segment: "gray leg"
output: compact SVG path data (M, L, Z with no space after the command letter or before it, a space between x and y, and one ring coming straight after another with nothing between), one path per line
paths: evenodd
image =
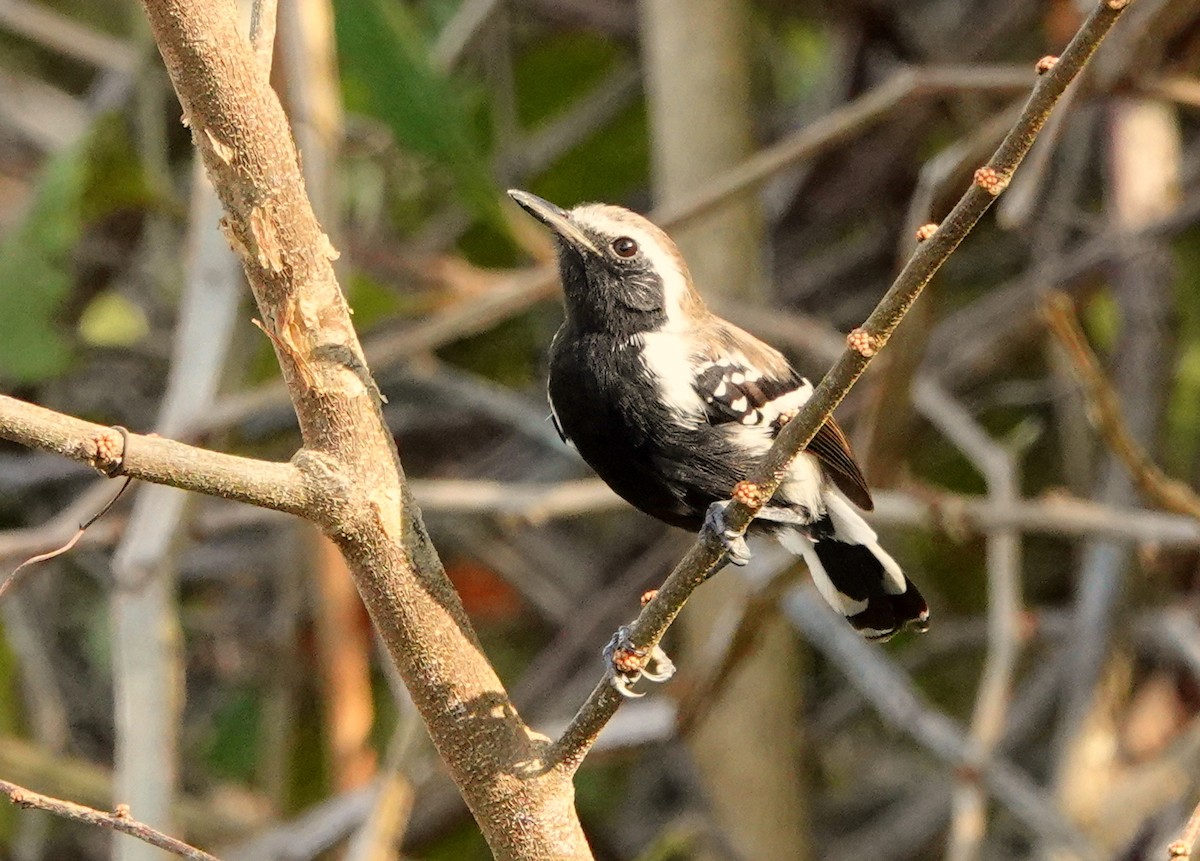
M712 503L707 510L703 528L713 534L724 548L729 559L735 565L744 566L749 562L752 556L745 541L744 536L737 534L727 527L725 520L725 512L731 501L727 500Z
M624 697L637 698L645 695L633 691L632 686L642 677L652 682L665 682L675 674L676 667L660 646L656 645L647 652L634 647L629 638L629 628L622 625L602 651L609 676L609 683Z

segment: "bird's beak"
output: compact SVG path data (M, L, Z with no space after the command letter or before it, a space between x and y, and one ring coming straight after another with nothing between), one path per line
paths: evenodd
M595 255L599 255L599 251L588 237L571 221L568 213L556 205L529 192L514 189L506 192L521 207L560 236L567 244L580 250L585 250Z

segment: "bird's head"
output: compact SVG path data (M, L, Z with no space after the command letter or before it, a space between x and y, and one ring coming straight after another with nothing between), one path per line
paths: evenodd
M508 195L520 206L552 230L557 241L559 264L569 322L581 330L626 333L691 327L698 316L706 313L702 301L694 288L688 268L676 245L663 231L642 216L621 207L602 204L584 204L567 211L527 191L511 190Z

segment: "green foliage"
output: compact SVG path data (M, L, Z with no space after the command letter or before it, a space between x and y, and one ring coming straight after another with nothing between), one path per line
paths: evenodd
M258 691L243 690L230 694L210 724L210 733L205 745L205 756L207 764L213 773L221 777L250 783L254 777L258 763L261 699Z
M563 205L589 200L620 200L633 190L646 185L649 174L650 155L648 131L644 103L638 102L623 111L608 128L586 140L564 156L531 185L536 193Z
M460 199L474 213L493 223L501 224L497 190L492 182L483 150L474 133L466 101L458 88L432 65L426 40L408 6L388 0L335 0L336 28L347 108L377 117L388 125L399 144L424 157L451 176Z
M1179 352L1173 391L1168 405L1166 443L1162 465L1175 475L1185 479L1194 473L1200 448L1200 232L1193 230L1181 237L1174 248L1178 277L1176 281L1176 306L1179 319Z
M347 301L354 315L354 323L358 330L365 331L378 322L394 315L400 309L401 299L396 293L364 273L356 272L345 278L347 297Z
M115 291L104 291L89 303L80 318L79 327L81 337L89 344L112 347L129 346L137 343L149 334L149 324L142 309Z
M573 32L553 35L540 39L523 52L514 68L514 79L517 95L517 113L520 123L528 129L568 110L579 96L598 85L622 57L624 53L613 42L593 33Z
M565 206L584 200L620 200L635 188L645 186L649 177L649 137L644 102L638 100L601 129L550 165L531 185L533 191ZM563 113L582 96L595 88L627 56L619 46L594 34L568 33L554 35L538 41L519 58L514 70L518 99L518 116L525 127L536 127Z
M25 383L41 380L65 370L71 357L71 342L56 318L73 285L73 253L88 223L125 207L146 205L153 200L122 121L114 115L99 120L87 135L50 158L45 165L31 205L22 223L10 232L0 244L0 379Z
M31 207L23 223L11 232L0 245L0 379L30 382L61 372L70 359L70 347L67 339L56 325L55 314L71 288L70 255L82 231L81 205L86 175L85 165L88 148L86 139L56 154L45 166Z
M526 314L504 322L491 331L439 349L439 356L450 363L504 384L518 387L528 384L534 376L538 359L545 346L538 339L539 329L530 315Z

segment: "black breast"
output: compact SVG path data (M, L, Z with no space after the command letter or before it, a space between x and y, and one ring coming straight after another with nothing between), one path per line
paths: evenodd
M638 349L627 342L601 333L569 337L565 332L556 338L551 357L549 392L560 427L592 469L618 494L641 510L671 524L691 529L698 528L709 503L728 497L731 489L749 467L731 451L723 433L706 422L684 427L657 399L656 387L640 361Z

